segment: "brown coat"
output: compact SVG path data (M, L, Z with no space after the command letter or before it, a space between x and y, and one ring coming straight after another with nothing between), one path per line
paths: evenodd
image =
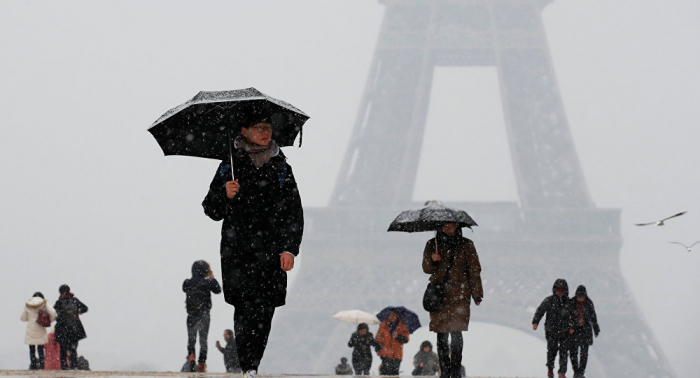
M472 241L466 238L460 237L457 246L454 261L446 287L446 301L445 306L441 311L430 313L430 332L446 333L456 331L467 331L470 317L470 308L471 298L476 297L483 298L483 289L480 274L481 268L476 250ZM455 252L448 250L446 244L438 243L437 251L442 259L434 263L431 256L436 251L436 243L434 238L426 243L423 260L423 269L426 274L431 274L430 281L443 281L445 276L450 259L450 255Z

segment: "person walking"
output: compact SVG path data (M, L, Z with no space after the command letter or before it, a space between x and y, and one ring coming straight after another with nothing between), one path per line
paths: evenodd
M226 347L222 347L218 340L216 343L216 347L223 355L225 367L227 372L238 373L242 373L241 369L236 348L236 345L233 331L229 329L226 329L223 334L226 343Z
M347 359L346 357L342 357L341 359L341 363L335 366L335 375L353 375L353 368L347 363Z
M403 357L403 345L409 342L409 332L408 328L400 319L396 312L392 311L386 319L381 323L377 332L376 342L383 347L377 352L382 361L380 369L380 375L388 375L395 376L399 375L399 370Z
M60 295L54 306L57 315L55 329L55 339L60 345L60 356L61 370L68 370L68 355L70 355L70 369L76 369L78 365L78 358L77 349L79 341L86 338L87 336L79 316L87 312L89 308L84 304L70 292L70 287L66 284L59 286L59 291Z
M206 364L208 349L208 335L210 324L210 311L212 307L211 293L217 294L221 292L221 287L214 277L209 265L205 260L198 260L193 263L191 270L192 277L184 280L182 289L186 294L187 325L188 343L187 347L190 364L194 363L192 356L194 356L197 337L199 334L200 350L197 369L198 372L206 372ZM190 366L190 370L194 370L194 366Z
M545 327L545 334L547 342L547 360L546 365L548 369L548 378L553 378L554 363L557 353L559 353L559 367L558 374L559 378L564 378L567 370L568 356L568 352L570 348L570 335L574 333L573 324L571 320L571 310L570 301L568 295L568 285L565 279L557 279L553 285L552 290L553 294L545 298L536 311L532 321L533 330L537 330L540 321L546 314Z
M413 362L414 369L411 375L418 376L435 376L439 371L439 357L432 349L432 345L428 340L422 342L419 350L414 357Z
M20 320L27 323L25 338L25 344L29 345L30 357L30 370L45 370L45 356L44 345L49 342L48 335L46 329L47 326L56 319L57 315L53 307L49 305L41 292L37 292L25 303L25 307L21 315ZM39 324L42 322L49 322L44 324Z
M232 153L233 169L228 159L221 162L202 204L206 215L216 221L223 220L220 249L224 295L226 302L234 306L234 333L241 367L247 378L251 378L256 375L267 345L275 309L286 304L287 274L293 267L301 243L304 223L301 199L291 167L273 137L272 123L264 118L249 121L249 126L241 127L241 134L235 138L233 146L236 150ZM235 173L235 181L231 173L232 168Z
M430 313L430 331L437 333L437 347L439 359L441 378L460 378L459 368L462 364L463 342L462 332L468 330L470 315L470 306L472 298L477 306L483 301L483 288L480 275L481 267L474 243L469 239L465 238L455 222L443 225L437 232L436 237L427 242L424 251L422 267L425 273L430 275L430 282L445 282L445 298L443 308L438 311Z
M573 310L573 314L574 332L572 336L571 345L570 356L574 373L574 378L585 378L585 372L587 364L589 346L593 344L593 337L598 337L600 330L594 305L592 300L588 297L585 285L579 285L576 290L575 297L571 299Z
M371 367L373 358L372 359L371 347L374 347L377 354L383 347L376 341L367 324L365 323L360 323L357 328L357 331L352 333L351 337L348 343L349 347L353 348L352 359L352 365L356 376L357 375L369 375L369 371Z

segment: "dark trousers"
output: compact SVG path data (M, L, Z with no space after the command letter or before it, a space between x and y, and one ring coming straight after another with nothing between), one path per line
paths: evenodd
M382 361L382 365L380 371L380 375L399 376L399 371L400 365L402 360L398 359L393 359L385 357L381 357Z
M355 375L369 375L369 367L364 366L360 367L353 365L353 367Z
M78 357L77 353L78 341L72 341L68 342L64 341L65 342L60 343L60 360L61 370L68 370L68 365L67 354L70 353L70 369L76 370L78 363L77 361Z
M30 369L35 370L43 370L45 363L45 359L44 348L42 344L37 346L33 345L29 345L30 355ZM36 355L38 349L38 360Z
M576 343L574 342L572 347L570 351L570 355L572 363L572 367L575 373L580 374L584 374L586 369L588 356L588 352L589 346L588 342Z
M208 334L210 326L210 313L207 311L199 313L193 314L188 314L187 321L188 344L187 347L188 355L195 354L195 346L198 333L199 335L200 351L198 361L203 363L206 362L208 350Z
M568 332L561 332L563 333L554 334L546 333L547 345L547 366L549 370L554 370L554 363L557 353L559 353L559 373L565 374L567 370L568 356L568 352L570 348L570 338Z
M463 337L461 332L457 331L456 332L446 333L437 333L437 348L441 372L440 377L445 378L451 377L460 378L460 369L462 360L463 346ZM451 335L451 343L449 343L448 339Z
M271 329L272 320L275 312L275 307L256 307L250 308L243 306L235 307L234 316L234 328L235 338L241 369L244 373L250 370L257 370L265 351Z

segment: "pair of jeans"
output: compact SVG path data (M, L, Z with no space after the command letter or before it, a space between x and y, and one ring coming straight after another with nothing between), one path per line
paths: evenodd
M188 356L195 353L195 346L198 333L199 335L200 351L198 362L202 363L206 362L208 350L208 334L210 326L210 314L208 310L200 313L188 314L187 321L188 345L187 344Z
M70 353L70 369L75 370L77 369L78 361L77 346L78 348L78 341L75 341L74 341L60 343L60 360L61 370L67 370L69 369L67 357L67 354Z
M559 354L559 373L565 374L567 370L568 356L570 337L568 332L563 332L559 333L546 333L547 345L547 366L549 370L554 371L554 363L557 353Z
M275 307L271 306L267 307L254 307L240 306L235 308L234 315L234 330L237 349L241 370L245 372L252 370L257 371L265 351L271 329L272 320L275 312Z
M45 365L45 361L44 346L42 345L34 346L36 345L29 345L30 355L30 368L33 370L44 370ZM38 350L38 360L36 354L36 353Z
M454 332L437 334L437 348L441 372L440 377L445 378L453 377L454 378L460 378L460 369L462 360L463 348L463 337L461 331L456 331ZM451 336L451 343L447 342Z
M385 357L381 357L382 361L382 365L380 371L380 375L397 376L399 375L399 371L402 360L400 359L394 359Z

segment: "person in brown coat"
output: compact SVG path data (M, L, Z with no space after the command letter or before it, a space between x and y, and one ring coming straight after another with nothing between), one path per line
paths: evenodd
M478 256L473 242L463 236L461 231L455 223L447 223L437 233L436 237L428 241L424 250L423 265L424 272L431 275L430 281L444 281L447 275L445 294L445 306L439 311L430 313L430 331L437 333L437 346L441 373L440 378L459 378L462 357L463 345L462 331L467 331L470 317L470 304L472 297L478 307L483 297L483 289L480 274L481 268ZM447 342L451 336L451 345Z

